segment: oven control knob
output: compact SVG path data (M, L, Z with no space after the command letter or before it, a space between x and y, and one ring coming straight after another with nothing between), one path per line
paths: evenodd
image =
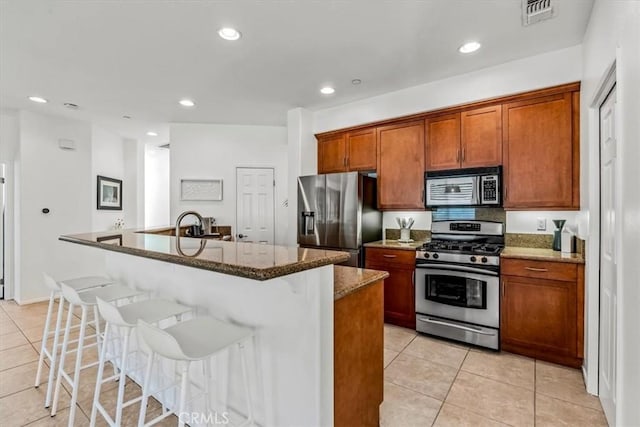
M430 254L429 253L425 253L424 256L424 258L429 258L430 256Z
M476 258L475 256L471 256L470 259L471 262L476 262Z
M483 263L487 263L488 261L489 260L485 257L482 257L481 262Z
M439 257L440 256L436 253L432 255L434 256L433 257L434 259L438 259Z

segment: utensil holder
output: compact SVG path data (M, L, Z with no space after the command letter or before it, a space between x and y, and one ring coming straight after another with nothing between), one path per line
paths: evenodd
M559 251L561 250L562 240L562 230L566 221L567 220L553 220L554 223L557 228L554 231L554 236L552 248L555 251Z
M401 228L400 231L400 240L406 241L410 240L410 229L408 228Z

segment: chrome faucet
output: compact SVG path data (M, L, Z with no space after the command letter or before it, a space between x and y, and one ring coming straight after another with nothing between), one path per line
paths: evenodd
M199 225L202 229L203 223L203 218L200 214L195 211L185 211L178 216L176 223L175 236L179 238L180 236L180 228L181 222L183 218L189 215L192 215L198 218L199 222Z

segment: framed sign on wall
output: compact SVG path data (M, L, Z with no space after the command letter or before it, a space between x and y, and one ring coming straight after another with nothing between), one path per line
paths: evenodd
M181 179L181 200L186 201L219 201L223 199L223 179Z
M97 210L122 210L122 181L117 179L97 175Z

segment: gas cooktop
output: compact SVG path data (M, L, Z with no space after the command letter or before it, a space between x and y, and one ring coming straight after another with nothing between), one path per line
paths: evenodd
M422 251L439 252L445 252L465 254L490 255L495 255L499 254L504 246L504 244L480 242L467 242L451 240L433 240L424 244L416 250Z

